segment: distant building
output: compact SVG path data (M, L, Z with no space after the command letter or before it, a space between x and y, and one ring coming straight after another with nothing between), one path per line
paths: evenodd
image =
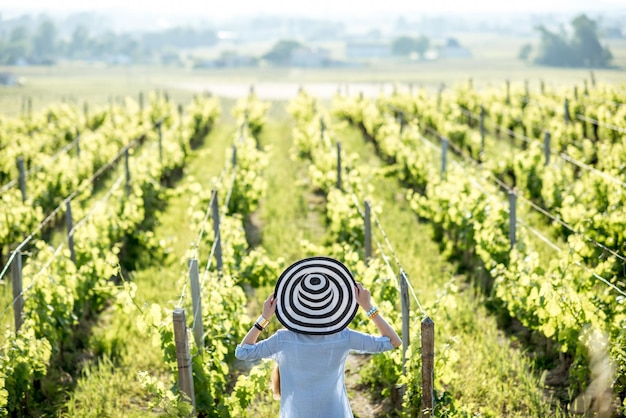
M376 42L359 42L351 41L346 43L346 50L345 52L346 58L357 59L362 59L385 58L391 57L392 54L390 45L386 43Z
M438 56L441 58L464 58L473 56L467 48L460 46L455 47L447 46L443 46L438 49Z

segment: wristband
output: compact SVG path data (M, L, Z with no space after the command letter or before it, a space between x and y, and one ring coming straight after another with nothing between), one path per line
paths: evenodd
M266 319L261 315L260 315L256 322L262 329L264 329L269 325L270 321Z
M254 327L258 329L259 331L263 331L263 327L256 322L254 323Z
M366 316L367 314L368 318L372 318L371 317L375 312L377 312L378 308L375 306L373 306L368 312L367 310Z

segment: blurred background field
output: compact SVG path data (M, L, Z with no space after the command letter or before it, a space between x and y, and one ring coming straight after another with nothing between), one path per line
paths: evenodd
M384 14L376 15L382 6L365 4L350 16L322 2L319 15L305 16L305 5L300 13L267 8L257 16L252 5L240 17L233 5L230 16L211 15L210 8L195 12L182 3L180 13L171 16L154 9L144 14L127 10L98 9L81 11L81 5L51 6L32 0L19 8L0 9L0 113L15 116L23 110L22 103L30 97L34 110L52 101L88 101L93 104L105 104L125 96L136 97L140 91L161 90L182 102L195 93L208 91L218 96L236 98L247 94L252 83L262 99L285 99L294 97L301 85L320 98L330 98L338 91L372 96L392 89L394 84L435 89L471 80L477 88L501 85L509 80L513 83L528 83L530 89L537 91L542 81L549 87L568 86L593 78L600 83L619 84L626 82L626 13L619 3L603 2L586 7L556 2L528 4L523 12L494 5L494 13L463 13L465 5L457 5L454 11L446 12L425 8L423 13L410 8L405 14L399 5L391 4ZM573 21L585 15L584 30L594 29L595 48L610 50L611 60L554 66L540 64L542 57L551 52L549 42L567 40L574 46L582 41L578 32L573 33ZM8 77L14 82L2 82Z

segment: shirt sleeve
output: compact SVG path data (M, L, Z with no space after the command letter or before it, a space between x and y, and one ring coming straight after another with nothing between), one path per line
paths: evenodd
M235 354L236 358L243 360L255 360L272 357L278 351L278 334L273 334L272 336L253 345L247 344L240 344L236 347Z
M349 348L356 351L364 353L378 353L394 349L389 337L383 336L375 336L355 331L349 329Z

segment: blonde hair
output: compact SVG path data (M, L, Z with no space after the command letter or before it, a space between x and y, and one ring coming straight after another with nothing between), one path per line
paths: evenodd
M279 400L281 398L280 381L280 374L278 364L276 364L272 372L271 377L273 396L275 400Z

